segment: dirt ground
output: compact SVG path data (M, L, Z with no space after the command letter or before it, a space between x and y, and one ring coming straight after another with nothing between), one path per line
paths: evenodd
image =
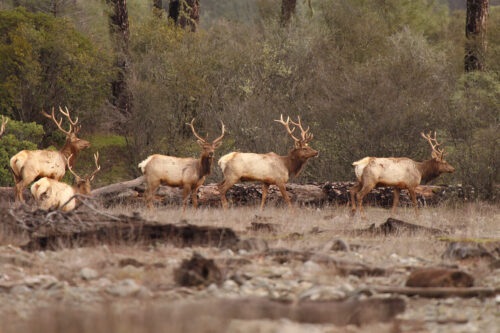
M171 244L160 242L151 244L119 245L27 252L18 247L28 239L5 231L0 236L0 332L237 332L498 332L500 328L500 296L463 298L427 298L416 296L402 296L407 308L390 322L340 326L281 318L272 320L265 317L231 318L213 312L218 300L259 299L286 301L295 304L305 301L338 301L342 300L392 297L387 293L374 291L378 287L402 287L413 270L423 267L454 267L473 275L475 287L500 288L500 268L491 266L491 260L476 258L464 260L445 259L441 256L452 241L461 240L479 243L498 257L500 234L500 207L483 203L472 203L453 206L429 207L421 209L421 218L417 220L412 208L400 207L396 216L399 220L444 230L447 236L421 235L356 236L352 231L383 223L391 215L388 209L366 207L367 220L349 217L349 208L342 206L318 208L298 207L293 214L283 207L268 207L262 212L255 207L234 208L226 212L215 208L200 209L196 213L189 209L184 215L178 207L159 208L155 213L148 213L141 207L116 207L104 211L113 215L140 213L145 219L162 223L175 223L232 228L240 239L253 239L255 247L235 249L210 247L175 247ZM214 261L221 271L221 281L201 286L180 286L173 276L184 259L190 259L195 252ZM350 274L313 256L302 260L299 256L278 257L265 249L289 249L297 253L308 253L381 269L383 274ZM268 228L254 230L252 223L269 223Z

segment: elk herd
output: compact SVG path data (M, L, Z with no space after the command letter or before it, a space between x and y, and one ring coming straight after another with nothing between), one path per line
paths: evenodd
M76 137L82 127L78 125L78 117L72 120L69 110L59 107L59 111L69 123L69 130L62 128L63 117L57 119L53 107L50 115L43 111L43 115L53 121L59 130L66 135L66 142L59 151L43 150L22 150L10 159L10 166L15 182L15 201L24 202L23 189L32 183L31 192L41 210L58 209L69 211L77 207L79 195L91 195L91 182L99 171L99 153L94 154L95 171L83 179L72 171L80 151L91 146L90 142ZM286 191L286 184L290 177L298 177L309 159L318 156L319 152L307 145L313 138L310 128L304 129L300 117L294 122L288 116L285 122L282 114L280 119L275 121L282 125L294 142L294 146L285 157L272 152L264 154L235 152L228 153L217 160L225 179L218 185L222 206L225 211L228 207L226 192L239 181L257 181L262 183L262 198L260 209L264 207L270 185L276 185L292 212L293 207ZM419 163L408 158L389 158L367 157L353 163L357 183L349 189L353 216L358 206L362 218L366 218L362 205L364 196L376 186L388 186L394 188L393 214L395 213L401 189L408 189L418 218L418 213L415 189L421 182L425 183L437 177L442 173L454 173L454 168L444 160L445 152L439 146L435 135L421 133L422 137L431 145L431 159ZM190 192L194 209L196 210L198 189L211 173L216 148L220 147L225 133L225 124L221 122L221 135L211 142L198 135L194 127L194 117L188 125L201 148L201 153L199 159L177 157L155 154L148 157L138 165L144 176L146 186L145 199L148 208L153 208L153 196L160 184L183 188L183 213L186 208ZM76 184L71 186L61 181L67 169L73 174ZM4 134L8 119L2 116L0 136ZM293 133L298 128L300 132L300 137Z

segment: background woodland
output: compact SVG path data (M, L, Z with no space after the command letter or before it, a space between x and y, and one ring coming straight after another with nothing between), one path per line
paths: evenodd
M20 150L63 146L64 136L39 111L65 105L82 120L83 128L79 135L92 143L91 150L83 151L75 169L83 173L93 168L92 152L100 151L102 170L96 180L96 186L133 178L141 174L136 164L152 153L198 157L199 149L186 122L196 117L195 125L199 133L206 133L212 139L220 134L220 120L224 121L227 131L223 144L216 152L216 159L229 151L274 152L284 155L293 145L282 126L274 122L280 115L301 116L315 136L311 146L320 151L320 157L310 161L296 182L354 180L351 162L366 156L404 156L417 160L430 159L429 145L419 136L422 131L436 131L438 139L449 153L446 160L456 168L455 174L440 177L436 183L461 183L469 190L468 196L491 200L499 200L500 161L500 2L490 0L487 27L487 48L480 56L484 69L464 71L464 56L467 46L465 1L423 0L327 0L297 1L294 15L284 20L280 0L180 0L181 4L199 3L199 18L180 15L176 24L169 14L169 1L126 0L127 14L116 15L116 0L0 0L0 114L11 117L0 143L0 186L10 186L14 183L8 167L8 159ZM207 182L221 181L220 169L216 167Z

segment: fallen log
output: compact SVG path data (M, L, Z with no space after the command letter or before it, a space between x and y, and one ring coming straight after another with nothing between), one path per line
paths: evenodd
M323 302L305 301L297 303L289 303L256 298L244 299L220 299L195 302L177 303L172 305L172 314L175 310L176 320L184 320L185 316L192 319L193 313L197 316L205 316L214 318L225 319L258 320L262 319L275 320L284 318L301 323L326 324L333 324L338 326L353 325L363 325L376 322L391 322L396 315L405 311L406 304L402 298L392 297L394 298L370 298L362 300L354 299L343 301L331 301Z
M229 228L223 228L203 226L188 225L156 224L146 223L142 224L130 223L122 225L110 225L102 226L94 230L65 233L50 234L42 236L34 236L28 243L21 246L22 249L27 251L56 250L63 248L87 247L103 245L134 244L141 244L146 245L161 242L172 244L177 247L191 247L195 246L227 248L232 246L238 242L238 238L233 230Z
M465 288L445 287L375 287L371 289L378 293L382 293L397 294L411 296L417 296L429 298L436 298L459 297L467 298L472 297L493 297L500 294L500 288L476 287Z
M350 233L357 235L368 235L377 236L384 235L382 236L395 235L410 235L410 236L419 234L442 235L448 234L443 230L435 228L427 227L410 223L392 218L388 218L385 222L376 227L374 223L369 227L365 229L359 229L352 231L346 231Z
M300 184L287 183L287 191L292 201L300 205L307 205L322 206L328 204L344 205L349 203L349 187L355 183L349 182L328 182L324 183ZM92 195L98 197L105 207L121 204L144 204L144 192L145 188L143 175L133 180L109 185L92 190ZM262 185L257 183L235 184L228 192L227 196L233 206L252 205L259 205L262 195ZM457 192L449 191L450 187L440 186L420 186L416 189L419 206L434 205L438 204L446 194ZM365 197L364 202L368 205L373 205L385 207L391 207L393 200L393 189L389 187L381 187L373 190ZM155 196L155 202L159 205L168 205L173 204L178 205L182 203L182 189L166 186L160 186ZM198 195L198 203L202 206L220 206L220 199L217 184L212 183L201 186ZM284 204L279 189L273 185L269 188L267 200L268 204ZM400 205L411 206L412 202L407 191L403 189L400 196Z
M463 271L442 267L427 267L413 270L406 282L406 287L472 287L474 283L474 278L469 274Z

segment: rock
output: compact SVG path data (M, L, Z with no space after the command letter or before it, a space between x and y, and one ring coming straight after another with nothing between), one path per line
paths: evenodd
M406 287L472 287L474 283L474 278L467 273L459 270L444 268L424 268L415 270L411 273L406 283Z
M323 271L323 269L320 265L315 262L309 260L305 262L303 266L303 272L306 273L313 274L318 273Z
M119 281L117 284L108 287L107 292L112 295L117 296L123 297L132 296L136 294L140 291L141 287L132 279L127 279Z
M495 259L493 255L485 249L482 245L473 243L463 242L452 242L445 251L442 255L442 259L457 260L462 260L472 258L478 258Z
M189 260L183 260L180 267L174 270L174 278L177 283L182 286L195 286L202 285L207 286L213 283L219 284L222 280L222 274L220 270L212 259L206 259L198 253L194 251L192 258Z
M259 238L247 238L249 239L244 239L239 241L236 245L236 249L239 250L244 250L250 252L262 252L268 250L268 245L267 241L264 240Z
M340 239L335 239L331 241L327 242L323 248L323 251L345 251L349 252L350 251L350 247L349 246L344 240Z
M223 290L229 292L236 292L239 290L239 286L238 285L235 281L231 280L227 280L223 282L222 288Z
M98 272L93 269L86 267L82 269L79 274L82 279L87 280L91 280L97 278L99 274L98 273Z

